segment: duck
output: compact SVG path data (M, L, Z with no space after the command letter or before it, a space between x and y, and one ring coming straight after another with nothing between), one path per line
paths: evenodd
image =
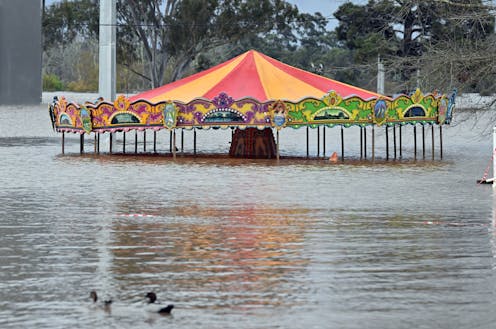
M109 300L104 300L102 305L105 311L110 311L110 305L112 304L112 300L111 299ZM98 296L95 290L92 290L90 293L90 297L93 301L94 304L96 304L98 300Z
M172 304L170 304L165 307L162 307L157 310L155 310L155 312L163 315L169 315L174 307L174 305ZM157 298L156 294L153 292L148 292L145 297L146 298L148 299L148 304L151 304L158 305Z

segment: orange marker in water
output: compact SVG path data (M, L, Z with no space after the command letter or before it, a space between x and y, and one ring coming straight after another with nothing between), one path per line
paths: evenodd
M333 152L329 159L330 162L335 163L338 161L338 156L336 152Z

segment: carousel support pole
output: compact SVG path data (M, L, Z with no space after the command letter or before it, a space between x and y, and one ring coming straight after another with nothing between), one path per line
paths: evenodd
M320 126L318 126L317 129L317 156L319 159L320 155Z
M174 152L173 151L173 146L172 148L173 140L173 134L172 130L170 130L169 138L169 142L170 146L169 149L170 149L170 153Z
M363 127L360 126L359 129L360 127L360 160L364 159L363 158Z
M173 158L176 159L176 133L174 128L173 135L173 145L172 150L173 148Z
M145 153L146 151L146 130L144 130L143 133L143 138L144 142L143 149Z
M124 130L123 135L123 154L125 154L126 137L126 133Z
M326 129L324 128L326 128L324 125L323 130L323 156L325 159L326 155Z
M196 128L194 128L193 133L193 142L194 156L196 156Z
M276 146L276 158L278 162L280 158L279 149L279 130L276 130L276 137L277 141Z
M154 131L154 140L153 147L154 153L158 153L156 152L157 138L157 133L158 132Z
M399 156L401 160L402 157L402 127L400 124L399 129Z
M385 129L386 145L386 161L389 161L389 137L388 126L386 123Z
M309 128L307 125L306 130L306 157L309 158Z
M84 152L84 133L80 135L80 154L83 154Z
M492 152L493 164L493 182L492 187L495 188L496 188L496 183L494 179L496 176L496 158L494 155L496 148L496 126L494 127L493 128L493 148Z
M396 147L397 149L396 138L396 125L393 125L393 140L394 156L394 160L398 159L397 158L397 152Z
M62 150L62 154L66 153L65 152L65 132L62 132L62 144L61 142Z
M423 159L425 159L425 126L426 125L422 124L422 151Z
M184 153L184 128L182 128L181 131L181 153Z
M98 134L94 133L94 154L98 153L97 152L97 135Z
M341 161L344 162L344 129L342 125L341 128Z
M374 163L375 159L375 127L376 126L372 125L372 142L371 140L372 148L372 160Z
M99 155L100 151L100 132L98 132L97 135L97 152Z
M414 147L414 159L416 160L417 151L417 147L416 132L416 125L413 125L413 131Z
M364 145L364 157L366 160L367 156L367 139L366 128L364 125L363 129Z
M138 137L137 130L135 130L135 154L139 153L138 152Z
M440 146L440 158L442 161L443 157L443 147L442 130L442 125L439 125L439 130Z
M113 134L114 133L110 132L109 141L109 153L112 154Z
M433 161L435 158L435 141L434 130L434 126L432 123L431 128L431 146L432 144L431 151L431 155Z

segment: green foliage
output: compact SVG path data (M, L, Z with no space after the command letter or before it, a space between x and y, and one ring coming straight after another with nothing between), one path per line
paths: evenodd
M60 91L64 89L64 85L63 83L57 75L53 74L44 74L43 77L43 90L46 91Z
M72 42L77 38L90 38L98 36L99 10L99 0L74 0L70 1L64 0L59 2L55 2L48 6L44 12L42 23L43 37L43 49L45 50L58 45L65 45Z

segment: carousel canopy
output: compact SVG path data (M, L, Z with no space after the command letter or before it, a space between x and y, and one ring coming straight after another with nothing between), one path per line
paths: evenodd
M236 99L250 97L262 102L270 100L279 99L296 101L308 97L320 98L332 90L342 97L358 96L364 99L377 98L381 95L309 72L283 63L254 50L250 50L232 59L206 70L177 81L162 86L136 95L129 100L133 102L141 99L154 103L171 100L188 103L196 98L202 97L208 99L212 99L221 93L225 93Z

